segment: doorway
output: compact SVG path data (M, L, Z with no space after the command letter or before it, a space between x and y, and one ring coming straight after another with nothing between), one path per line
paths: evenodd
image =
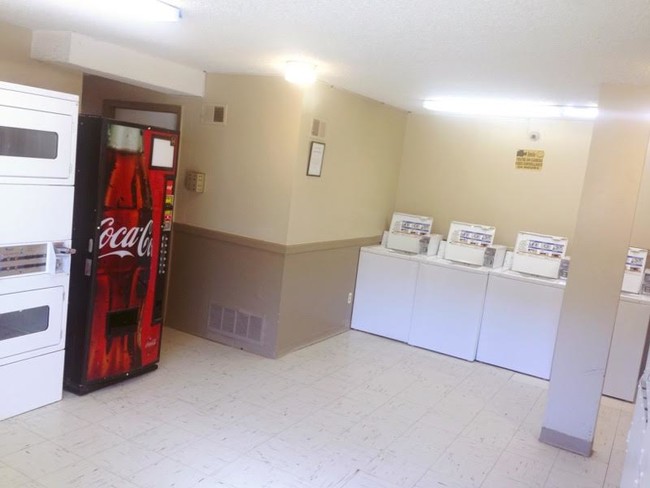
M103 106L103 116L116 120L146 125L178 131L180 131L181 117L181 107L176 105L114 100L105 100Z

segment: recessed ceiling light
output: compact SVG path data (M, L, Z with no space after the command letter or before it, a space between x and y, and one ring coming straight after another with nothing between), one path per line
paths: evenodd
M554 105L535 102L507 100L479 99L452 97L429 99L423 102L423 107L429 110L446 113L481 116L536 118L562 118L585 119L594 119L598 114L598 106L568 106Z
M316 65L307 62L297 61L288 61L285 65L284 77L288 81L295 84L304 85L308 85L314 83L316 80Z
M173 22L181 20L181 10L178 8L163 2L156 0L63 0L60 2L75 5L80 10L91 10L100 14L128 21L145 22Z

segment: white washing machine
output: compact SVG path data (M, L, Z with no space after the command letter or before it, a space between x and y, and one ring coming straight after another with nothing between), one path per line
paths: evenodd
M565 284L563 280L530 276L507 270L491 270L489 277L476 360L549 380Z
M434 257L418 257L420 268L417 281L410 334L408 340L409 344L471 361L475 359L488 276L489 268L461 264Z
M355 329L406 342L409 334L415 289L418 272L418 262L414 255L387 249L381 246L363 247L360 252L351 327Z
M608 359L603 389L603 394L628 401L634 401L638 382L644 367L643 360L647 349L648 327L650 320L650 297L644 295L621 293L617 316Z

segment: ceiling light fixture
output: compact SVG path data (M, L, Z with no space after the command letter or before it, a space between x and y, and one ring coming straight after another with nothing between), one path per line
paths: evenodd
M316 80L316 65L307 62L297 61L288 61L285 65L284 76L286 81L300 85L308 85L314 83Z
M66 3L75 5L80 9L87 10L91 9L99 14L122 19L127 21L146 22L175 22L180 20L182 16L180 9L166 3L156 0L110 0L110 2L103 0L64 0Z
M564 106L522 101L447 97L427 100L423 101L423 107L429 110L446 113L480 116L507 117L532 118L548 118L595 119L598 114L598 106Z

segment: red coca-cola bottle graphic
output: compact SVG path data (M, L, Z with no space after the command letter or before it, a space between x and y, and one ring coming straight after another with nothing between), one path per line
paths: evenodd
M111 170L108 176L98 242L95 301L94 305L87 376L89 380L111 376L129 371L141 365L140 320L149 277L152 229L152 202L142 145L142 131L137 128L113 124L108 128L107 167Z

